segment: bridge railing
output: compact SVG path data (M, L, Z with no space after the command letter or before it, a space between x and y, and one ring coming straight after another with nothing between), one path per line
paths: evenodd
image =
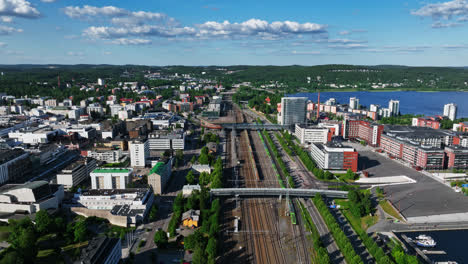
M326 190L318 189L297 189L285 188L287 189L279 188L221 188L219 189L211 189L210 191L211 195L218 196L274 196L286 195L298 197L311 197L320 194L328 197L339 198L347 198L349 192L345 191Z

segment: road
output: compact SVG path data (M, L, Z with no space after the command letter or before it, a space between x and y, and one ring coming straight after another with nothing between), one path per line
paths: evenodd
M303 203L310 215L319 233L322 242L326 247L330 257L331 261L336 264L346 264L346 262L334 239L329 230L322 217L315 206L311 200L307 199L308 200L301 199Z

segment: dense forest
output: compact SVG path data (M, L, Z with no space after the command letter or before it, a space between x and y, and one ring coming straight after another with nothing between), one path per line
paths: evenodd
M81 85L96 82L97 78L104 78L109 88L115 87L118 82L135 81L150 87L155 87L161 85L176 85L183 81L183 77L176 80L146 80L144 75L151 72L159 72L163 76L178 74L190 74L191 77L208 79L221 83L228 88L237 83L250 82L252 86L259 87L263 86L270 90L278 90L282 93L291 93L301 91L312 91L316 89L340 91L359 90L416 90L435 91L439 90L452 91L468 90L468 69L451 67L417 67L395 66L355 66L351 65L287 66L169 66L161 67L157 66L123 65L118 66L112 65L0 65L0 92L6 93L17 96L26 95L48 95L59 98L63 98L72 95L79 97L87 95L79 91ZM391 84L386 87L374 88L372 84L383 84ZM105 91L92 93L86 93L89 96L105 94ZM58 87L58 76L62 85ZM65 84L70 84L71 88L66 88ZM337 87L330 87L331 83Z

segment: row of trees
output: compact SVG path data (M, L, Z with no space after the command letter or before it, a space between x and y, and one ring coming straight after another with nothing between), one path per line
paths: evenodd
M282 156L267 131L263 130L262 133L263 135L266 139L267 143L270 147L281 170L285 176L287 180L288 184L290 188L295 188L295 183L282 159Z
M348 238L340 227L336 220L327 207L321 195L316 195L313 200L318 210L322 216L324 220L335 240L343 255L347 262L347 263L354 264L358 263L362 264L363 262L360 257L355 251L351 243Z
M306 228L310 233L312 238L313 243L313 247L316 253L317 260L316 263L325 264L331 264L330 255L329 257L328 252L324 245L323 241L322 241L319 233L309 213L306 209L303 204L299 202L299 203L301 210L301 214L304 220Z
M363 216L369 214L373 210L369 191L362 191L356 188L352 188L348 190L349 208L351 216L344 214L348 217L355 217L359 219ZM395 263L384 252L382 248L373 240L361 226L353 223L357 223L354 221L350 221L353 228L360 238L370 254L371 254L378 264ZM362 223L359 220L358 223Z
M219 199L215 199L211 204L211 207L208 209L201 209L202 216L202 220L201 227L197 230L191 235L187 236L184 240L184 246L186 250L194 251L192 261L196 264L212 263L216 263L218 239L219 228L220 226L219 221L220 209L221 207ZM209 196L204 198L204 203L209 203Z
M292 158L294 154L294 152L293 152L288 144L288 142L279 134L275 134L275 135L284 151Z

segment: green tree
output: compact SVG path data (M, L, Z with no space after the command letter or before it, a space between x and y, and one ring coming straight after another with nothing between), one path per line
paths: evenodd
M187 173L186 178L186 180L188 184L194 184L195 182L195 178L194 174L192 170L191 170Z
M217 254L217 240L213 237L211 237L208 241L205 251L209 258L215 258Z
M85 221L80 221L76 223L75 222L74 231L74 241L77 242L82 242L86 240L87 238L87 226Z
M192 163L190 164L194 164L197 160L197 158L195 154L194 157L193 155L190 162Z
M164 248L166 247L168 243L168 239L166 231L160 230L156 232L154 237L154 241L158 248Z
M36 223L36 228L39 233L44 234L52 229L53 221L53 220L50 216L46 210L39 210L36 215L35 221Z

